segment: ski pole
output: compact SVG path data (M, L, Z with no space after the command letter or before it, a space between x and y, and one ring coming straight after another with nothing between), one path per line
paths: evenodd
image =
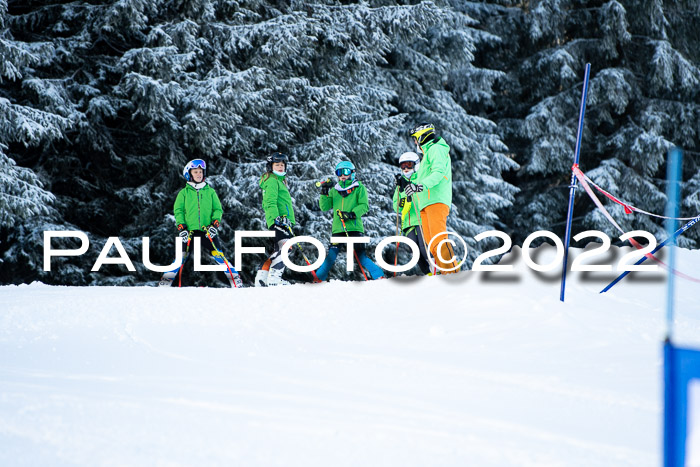
M431 254L431 253L426 242L424 231L422 227L422 217L421 219L421 223L416 226L419 229L423 244L424 244L424 248L428 257L427 259L429 260ZM413 206L415 206L418 210L418 212L422 212L421 211L417 198L414 203L411 195L411 201ZM432 261L435 265L433 270L433 274L437 274L437 261ZM428 265L433 266L430 264L430 260Z
M397 201L396 220L396 236L399 237L399 213L401 210L401 176L400 173L396 178ZM395 251L395 262L394 266L397 267L398 257L398 251L400 242L397 240ZM396 277L396 271L394 271L394 277ZM406 201L408 201L407 198L406 196Z
M328 178L326 180L322 181L317 181L315 184L316 187L319 188L324 184L330 183L332 179Z
M308 266L312 265L304 253L302 248L297 241L295 243L302 255ZM314 279L314 283L315 282L319 283L322 282L317 276L315 272L316 271L310 271ZM287 226L287 228L291 235L294 236L293 229L292 231L291 226Z
M238 288L238 285L233 275L232 269L238 276L239 274L235 269L230 266L226 258L222 252L216 247L213 240L205 226L202 226L202 229L207 237L210 241L215 251L220 255L227 267L235 288Z
M397 181L397 199L396 222L396 237L400 236L400 232L399 228L400 222L399 218L402 217L399 212L402 210L401 195L401 185L398 178ZM397 241L395 251L395 261L394 265L396 268L398 261L398 251L400 243L401 242ZM409 202L408 197L403 200L405 202ZM396 277L396 271L392 274ZM401 228L402 226L403 220L401 220Z
M397 205L396 220L396 235L398 238L399 234L399 209ZM394 266L396 267L397 266L398 258L399 241L396 242L395 255L395 261ZM393 274L395 278L396 276L396 272L395 270Z
M694 225L700 220L700 215L691 220L683 226L675 231L672 235L662 242L654 249L649 253L652 255L677 238L679 236L685 232L688 229ZM625 277L632 271L624 271L615 279L606 286L600 293L605 293ZM643 256L634 264L638 265L642 263L647 259L647 256Z
M430 253L425 242L425 237L422 228L422 220L421 218L421 222L415 225L422 242L424 246L424 250L427 256L429 255ZM419 211L416 210L416 204L412 202L412 208L414 212L416 220L420 218ZM427 257L423 259L425 259L427 262L428 260L428 266L430 266L430 262L429 262Z
M345 233L348 238L350 238L350 237L346 228L346 225L344 220L340 213L340 209L337 209L336 213L341 221L342 226ZM366 281L368 281L367 277L362 266L356 251L353 250L354 254L354 256L356 259L359 267Z
M397 189L397 198L396 221L396 236L399 237L399 220L401 208L401 194L400 196L401 189L400 178L397 178L396 191ZM395 261L394 266L397 267L398 257L398 251L400 242L397 240L395 251ZM392 274L396 277L396 271Z
M181 264L178 274L178 287L182 288L181 287L181 281L182 271L184 268L185 262L187 261L189 254L189 249L191 241L191 235L192 231L188 231L188 238L187 240L185 256Z

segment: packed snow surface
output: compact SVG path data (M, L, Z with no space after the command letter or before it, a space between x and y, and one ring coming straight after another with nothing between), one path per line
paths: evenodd
M565 304L559 301L560 270L537 274L524 265L517 247L503 262L515 265L514 272L467 272L443 277L405 277L368 283L338 281L263 289L62 287L37 284L0 287L0 466L72 465L419 466L658 466L662 458L662 342L665 335L666 273L634 273L605 294L598 294L614 273L570 273ZM675 343L700 348L700 283L677 280ZM700 383L692 385L688 466L700 463ZM700 278L700 251L678 250L678 269Z

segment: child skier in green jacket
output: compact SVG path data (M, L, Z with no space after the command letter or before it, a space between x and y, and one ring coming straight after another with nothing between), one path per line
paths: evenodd
M289 283L281 278L285 267L281 255L281 249L288 239L293 236L291 228L295 223L294 211L290 194L285 180L288 159L287 155L277 152L267 158L266 172L262 175L259 184L263 192L262 204L265 214L267 227L275 233L273 252L264 262L256 274L255 285L261 287L267 286L288 285Z
M181 286L181 271L191 255L192 249L188 246L193 237L200 237L203 248L208 249L217 263L222 265L227 263L223 255L218 233L223 212L221 203L215 191L206 183L206 162L201 159L195 159L188 162L184 168L183 175L187 183L185 187L178 194L174 206L174 213L180 238L187 244L187 254L183 260L181 266L164 274L159 285ZM243 287L239 274L233 271L229 264L225 274L232 287ZM174 280L178 273L180 274L179 280Z
M421 218L418 208L413 201L412 196L407 196L404 190L407 185L411 183L416 183L417 174L420 164L419 156L414 152L406 152L401 155L399 159L399 166L402 173L396 174L396 179L397 185L393 197L393 205L394 211L400 214L402 221L402 234L415 242L419 246L420 254L418 265L423 274L429 274L430 268L426 246L422 233Z
M364 229L361 216L367 213L369 209L366 188L356 178L355 165L348 161L343 161L336 165L335 172L338 177L338 182L333 186L332 182L328 181L321 184L321 193L319 204L321 211L333 210L332 236L361 237L364 233ZM366 255L363 244L355 244L355 252L361 268L369 274L371 279L379 279L384 277L383 271ZM339 248L337 244L332 244L323 263L316 272L317 277L322 281L326 280L336 260Z

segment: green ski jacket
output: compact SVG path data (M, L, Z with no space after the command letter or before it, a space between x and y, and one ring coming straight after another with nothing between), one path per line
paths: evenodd
M260 177L259 185L263 191L262 204L266 219L267 227L271 228L275 220L279 216L286 216L294 226L295 222L294 211L290 193L285 182L285 176L281 176L271 173L266 172Z
M353 182L349 179L344 182L338 182L335 187L330 190L328 195L320 195L319 204L321 211L333 210L333 214L332 235L345 234L341 219L338 217L337 210L355 213L357 219L345 220L345 227L348 232L354 231L364 233L364 229L361 217L369 211L368 198L366 189L360 181ZM344 196L337 190L341 190L348 195Z
M185 224L188 230L202 230L202 227L207 227L215 220L221 221L223 212L221 203L214 189L207 184L198 190L188 183L178 194L174 206L174 213L177 224Z
M402 222L402 232L409 228L421 224L421 219L418 207L414 202L404 201L404 207L399 208L400 201L406 199L405 192L397 186L393 196L393 206L394 212L398 212L401 214ZM417 175L414 172L408 180L402 176L406 183L411 182L416 183Z
M452 197L452 178L451 161L449 153L450 147L442 137L437 142L430 141L421 146L424 153L417 175L417 179L413 182L424 185L424 190L417 194L418 207L421 210L430 205L438 203L446 204L448 208L451 207Z

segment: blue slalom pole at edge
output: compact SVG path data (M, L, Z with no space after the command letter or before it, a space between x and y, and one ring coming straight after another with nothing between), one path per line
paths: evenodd
M666 337L663 347L664 359L664 414L663 421L664 427L663 444L664 448L663 461L665 467L685 467L688 427L688 387L691 379L700 377L700 352L693 350L676 347L672 344L674 312L674 292L675 276L672 272L675 267L675 248L671 248L669 255L669 268L667 294ZM667 190L666 227L669 237L669 242L673 247L676 236L674 232L678 210L679 189L682 161L682 152L676 147L669 152L667 175Z
M679 209L678 207L679 193L680 195L679 181L681 177L682 155L682 151L675 147L670 150L667 165L667 202L665 227L671 240L670 244L672 247L669 252L669 260L668 258L669 270L667 284L667 311L666 315L667 333L667 338L671 340L673 332L674 299L675 285L675 273L674 275L676 250L674 247L676 237L673 237L673 233L676 228Z
M573 209L576 185L576 177L572 172L570 187L570 191L565 236L565 242L560 295L560 301L564 302L566 279L566 274L568 266L568 251L570 243L571 229L573 214ZM580 108L577 138L575 153L574 164L578 165L579 161L582 135L589 79L590 71L590 62L585 67L584 82Z

